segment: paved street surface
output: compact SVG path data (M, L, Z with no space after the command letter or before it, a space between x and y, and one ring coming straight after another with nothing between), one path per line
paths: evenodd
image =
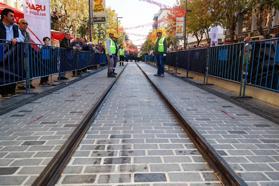
M269 121L218 97L187 83L182 80L166 74L165 78L152 76L157 71L151 66L141 63L141 66L152 80L184 115L192 126L196 128L242 178L250 185L279 186L279 125Z
M37 100L6 114L0 116L0 185L30 185L60 148L64 142L109 85L112 83L113 79L106 78L107 71L104 70L85 79Z
M141 186L154 186L221 185L215 175L201 156L178 123L175 117L158 96L136 65L132 63L127 67L105 102L97 118L93 123L65 170L57 185L101 185L108 186L112 185Z

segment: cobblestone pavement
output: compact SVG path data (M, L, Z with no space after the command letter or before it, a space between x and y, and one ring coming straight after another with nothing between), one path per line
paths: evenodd
M214 174L203 159L183 130L178 124L174 116L160 99L141 72L135 64L129 64L114 87L109 95L95 120L73 156L58 183L58 185L117 185L165 186L194 185L203 185L207 183L211 185L220 185Z
M151 66L141 63L140 65L152 80L164 93L171 101L184 115L192 126L196 128L240 176L250 185L275 186L279 186L279 126L274 123L252 113L216 96L187 83L184 81L167 74L163 78L152 76L157 71Z
M113 79L106 78L107 71L105 70L97 73L69 86L8 113L0 116L0 185L31 185L34 180L41 172L47 164L56 153L75 128L109 85L112 83Z

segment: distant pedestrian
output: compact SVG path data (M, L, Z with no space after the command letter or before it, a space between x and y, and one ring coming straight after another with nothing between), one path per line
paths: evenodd
M106 40L106 53L108 61L108 71L107 76L110 77L116 77L116 75L114 71L115 68L114 65L117 61L117 46L114 40L115 31L111 30L109 30L109 36Z
M162 36L162 30L159 29L157 32L157 38L155 46L155 52L157 64L157 74L154 75L156 76L164 77L164 67L166 58L167 46L165 37Z
M119 54L120 62L119 60L120 66L124 66L125 54L125 50L122 45L120 45L119 50Z

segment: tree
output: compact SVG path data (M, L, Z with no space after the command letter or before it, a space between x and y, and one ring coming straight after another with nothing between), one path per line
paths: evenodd
M257 20L257 29L260 35L262 35L266 38L268 38L270 36L272 27L273 18L275 17L276 11L277 10L279 9L279 0L256 0L255 4L256 6L254 7L255 9Z
M82 35L84 34L84 30L86 30L85 26L85 22L89 23L88 22L88 0L70 0L72 1L66 0L51 0L51 28L55 30L65 32L65 31L69 31L75 35ZM81 31L81 33L78 32Z
M220 14L221 16L219 22L227 29L228 29L230 37L230 40L233 41L236 39L236 31L237 25L239 22L241 26L241 24L243 20L245 15L251 13L251 12L253 5L253 1L255 0L220 0L221 9ZM239 27L239 28L240 29L242 27Z

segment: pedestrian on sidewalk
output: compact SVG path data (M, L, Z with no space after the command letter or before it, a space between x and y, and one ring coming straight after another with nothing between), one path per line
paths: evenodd
M119 61L120 65L120 66L124 66L125 54L125 50L122 45L120 45L119 49L119 53L120 63Z
M117 59L117 48L116 44L114 40L115 31L111 30L109 30L108 33L109 33L109 37L106 40L106 53L108 61L108 71L107 76L110 77L116 77L116 75L114 71L114 67L116 63Z
M165 37L162 36L162 31L160 28L157 32L157 38L155 46L155 53L157 64L157 74L155 74L155 76L164 77L164 67L166 58L167 46Z

